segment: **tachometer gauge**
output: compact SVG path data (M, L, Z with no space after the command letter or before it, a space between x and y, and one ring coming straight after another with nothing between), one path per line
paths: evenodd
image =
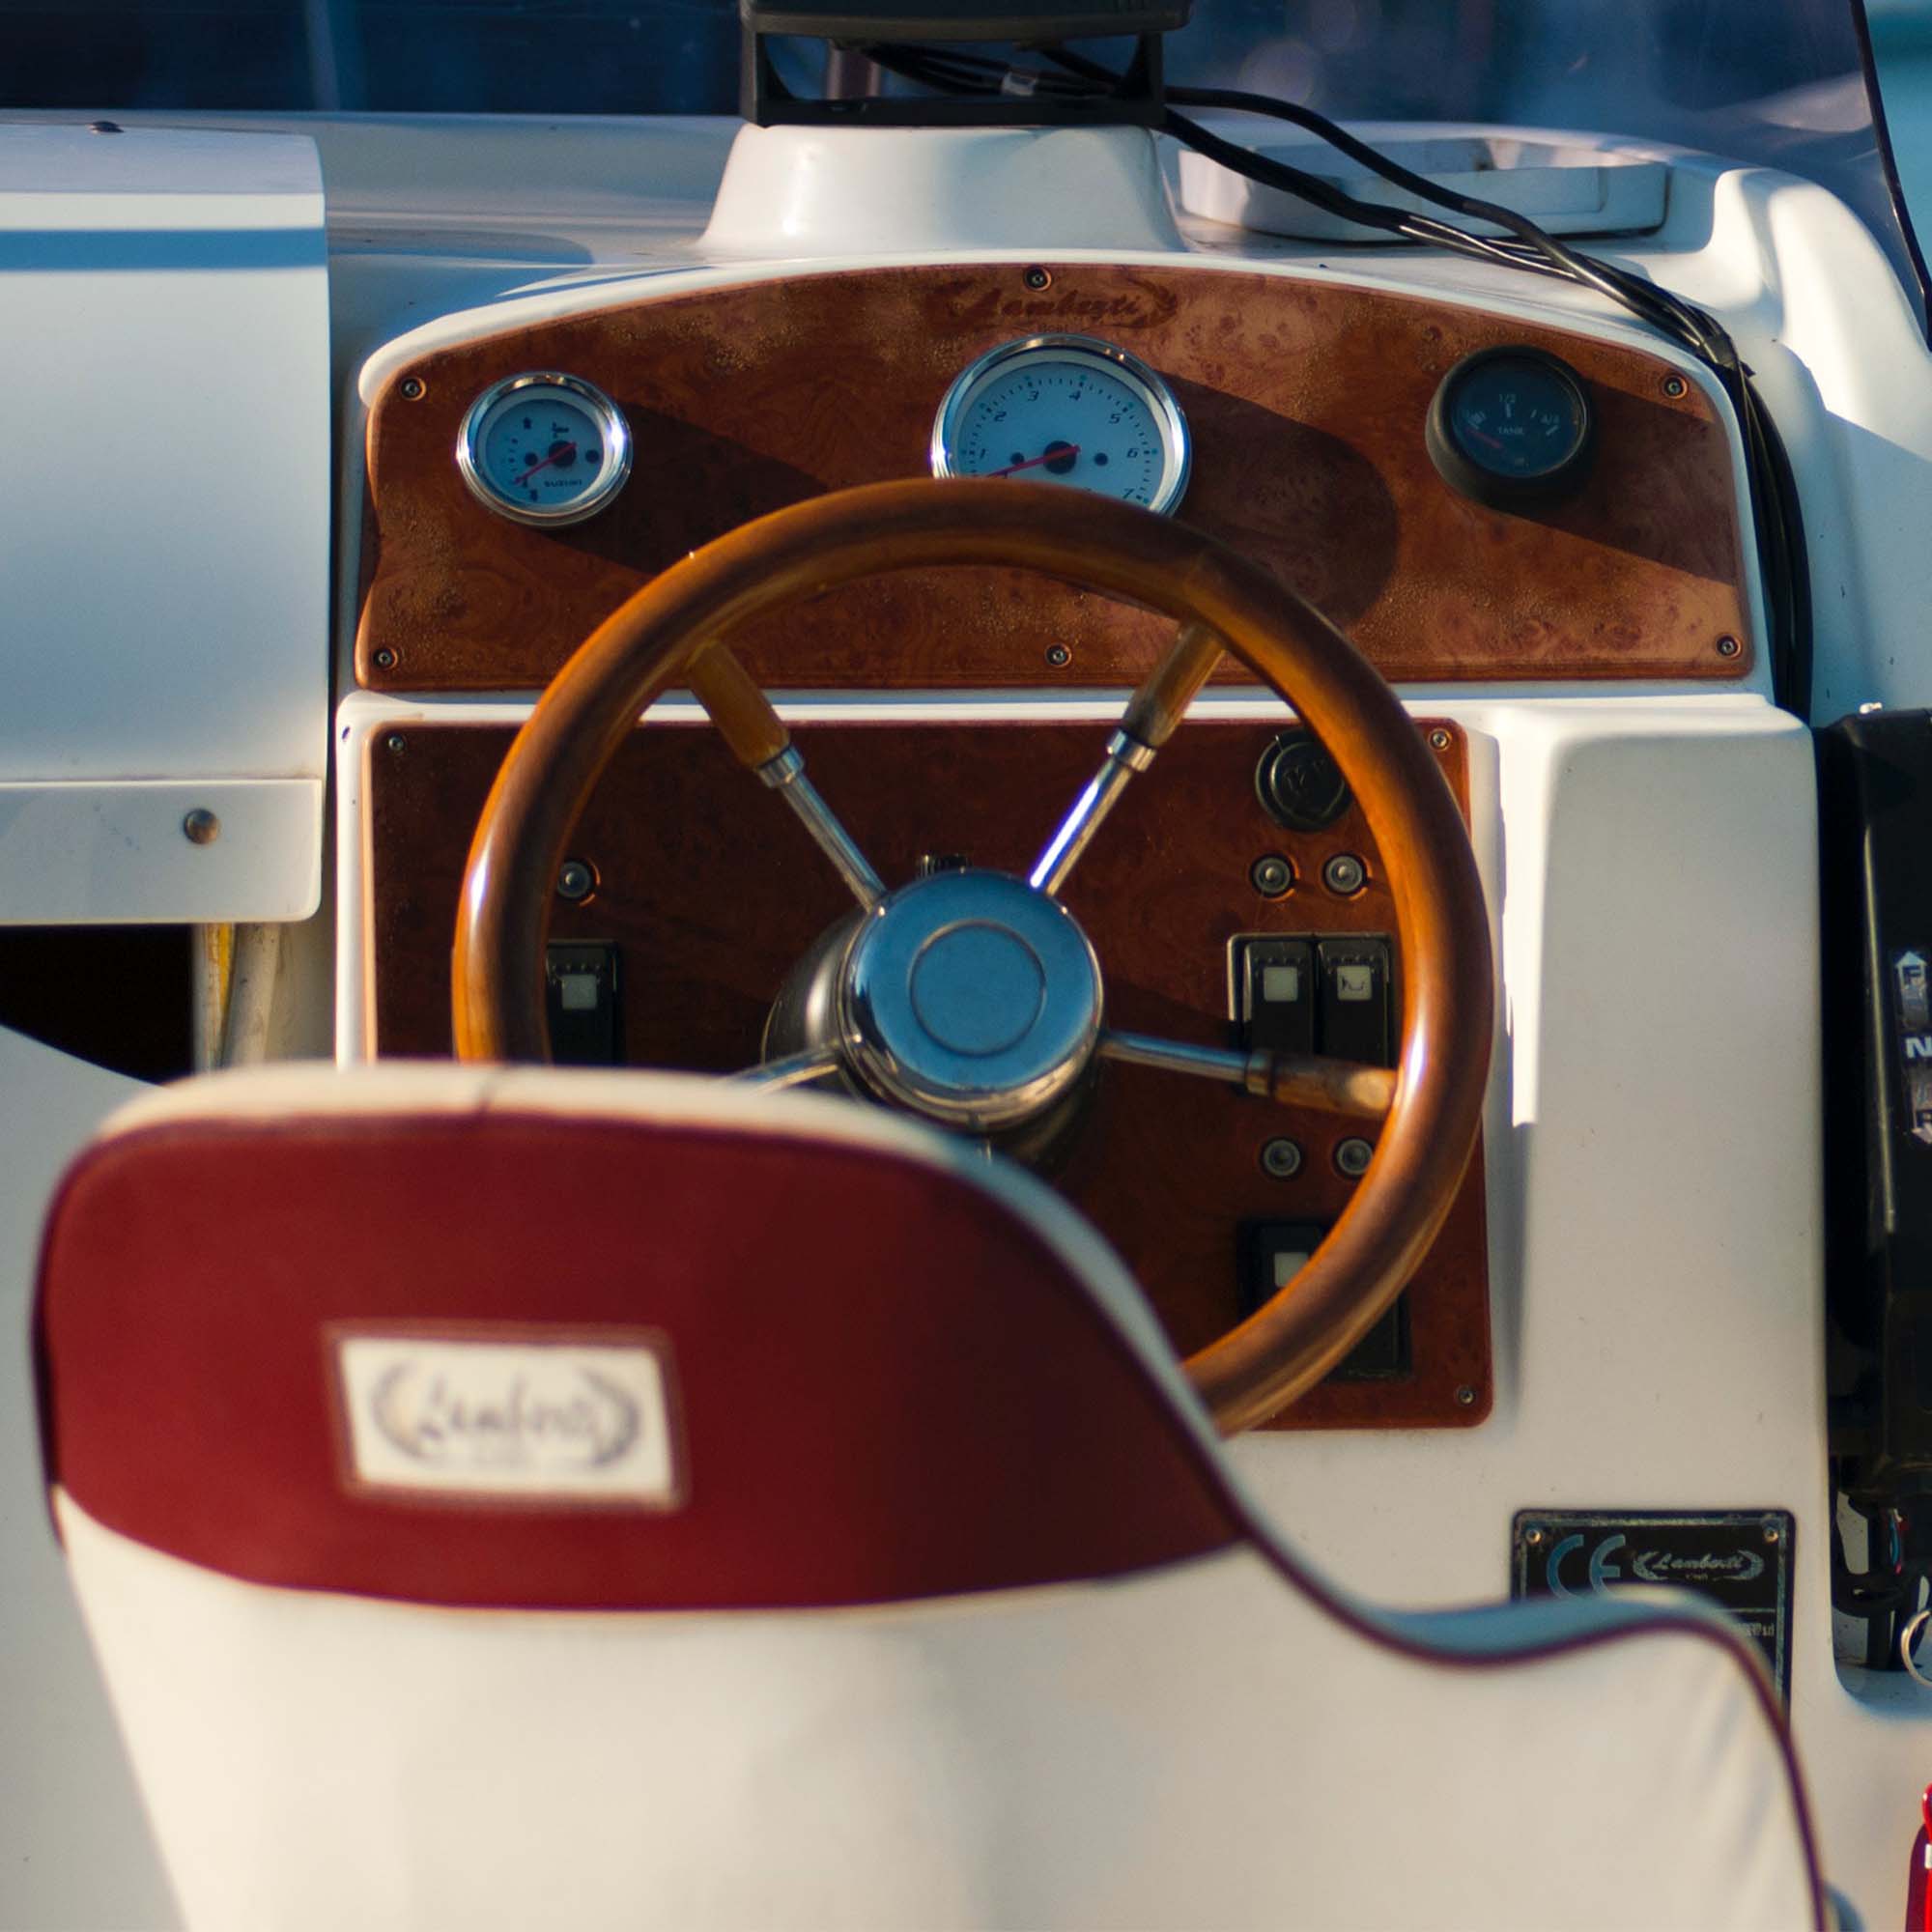
M507 518L533 525L568 525L586 519L606 506L625 484L632 463L632 438L622 411L593 384L567 374L547 372L517 375L483 390L465 414L455 452L464 482L482 502Z
M935 419L930 447L931 471L938 477L992 477L1085 489L1165 513L1173 510L1186 490L1191 443L1184 416L1163 378L1124 351L1101 340L1074 334L1048 334L1013 341L987 352L965 369L949 388Z
M1431 404L1425 430L1426 446L1439 475L1461 493L1494 508L1558 500L1572 493L1587 474L1594 438L1594 417L1583 380L1557 356L1529 347L1483 350L1459 361L1445 376Z

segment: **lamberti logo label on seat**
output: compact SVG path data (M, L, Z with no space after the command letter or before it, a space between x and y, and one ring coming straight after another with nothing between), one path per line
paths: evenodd
M360 1487L477 1499L552 1500L663 1509L682 1499L678 1447L664 1342L658 1337L547 1339L517 1330L515 1338L391 1332L339 1332L333 1339L337 1381L347 1423L347 1448L352 1479Z

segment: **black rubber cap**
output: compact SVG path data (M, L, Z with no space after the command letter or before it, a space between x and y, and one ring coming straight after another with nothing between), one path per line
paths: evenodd
M1281 733L1263 755L1256 773L1256 792L1264 810L1282 826L1297 832L1316 832L1331 824L1349 809L1351 794L1339 768L1318 740L1306 730L1293 729Z

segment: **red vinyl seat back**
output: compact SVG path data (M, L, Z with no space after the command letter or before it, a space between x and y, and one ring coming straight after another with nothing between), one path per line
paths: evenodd
M1815 1845L1777 1692L1732 1627L1692 1602L1585 1600L1435 1615L1378 1612L1326 1583L1244 1501L1144 1301L1099 1238L1039 1183L941 1137L849 1104L684 1079L429 1065L224 1074L136 1101L73 1163L49 1213L35 1322L47 1473L76 1591L185 1917L208 1928L552 1923L564 1873L578 1922L690 1928L755 1925L1475 1924L1560 1897L1565 1924L1620 1932L1620 1894L1568 1884L1619 1859L1643 1874L1647 1921L1688 1928L1823 1926ZM1405 1860L1381 1859L1391 1791L1403 1805Z
M97 1143L71 1171L47 1224L37 1325L47 1475L99 1523L153 1548L253 1582L457 1605L690 1609L868 1604L1117 1574L1221 1548L1240 1534L1204 1460L1201 1439L1062 1252L956 1159L887 1122L826 1136L830 1105L717 1112L696 1083L517 1075L563 1084L582 1112L534 1105L308 1107L280 1119L220 1107L128 1127ZM592 1463L634 1423L622 1378L657 1364L642 1427L661 1432L664 1465L642 1493L576 1480L567 1433L581 1424ZM420 1489L395 1475L434 1436ZM533 1483L517 1458L542 1432Z

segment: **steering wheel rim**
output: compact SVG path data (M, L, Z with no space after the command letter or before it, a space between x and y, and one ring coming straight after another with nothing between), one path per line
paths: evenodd
M1197 638L1203 627L1293 709L1332 754L1359 802L1386 868L1403 952L1402 1051L1376 1154L1339 1221L1294 1279L1237 1327L1186 1360L1185 1371L1226 1433L1264 1420L1320 1379L1378 1320L1418 1265L1452 1205L1480 1123L1490 1064L1492 996L1488 919L1474 859L1456 802L1398 698L1339 630L1303 599L1216 539L1132 506L1078 492L917 478L838 492L780 510L715 540L641 587L590 635L556 676L512 745L480 816L466 870L455 939L452 1003L457 1053L464 1060L548 1060L541 984L553 882L591 789L650 701L676 684L696 688L742 761L762 770L787 751L784 731L724 645L737 626L793 602L887 570L961 564L1031 568L1165 611ZM1213 656L1179 696L1171 728Z

